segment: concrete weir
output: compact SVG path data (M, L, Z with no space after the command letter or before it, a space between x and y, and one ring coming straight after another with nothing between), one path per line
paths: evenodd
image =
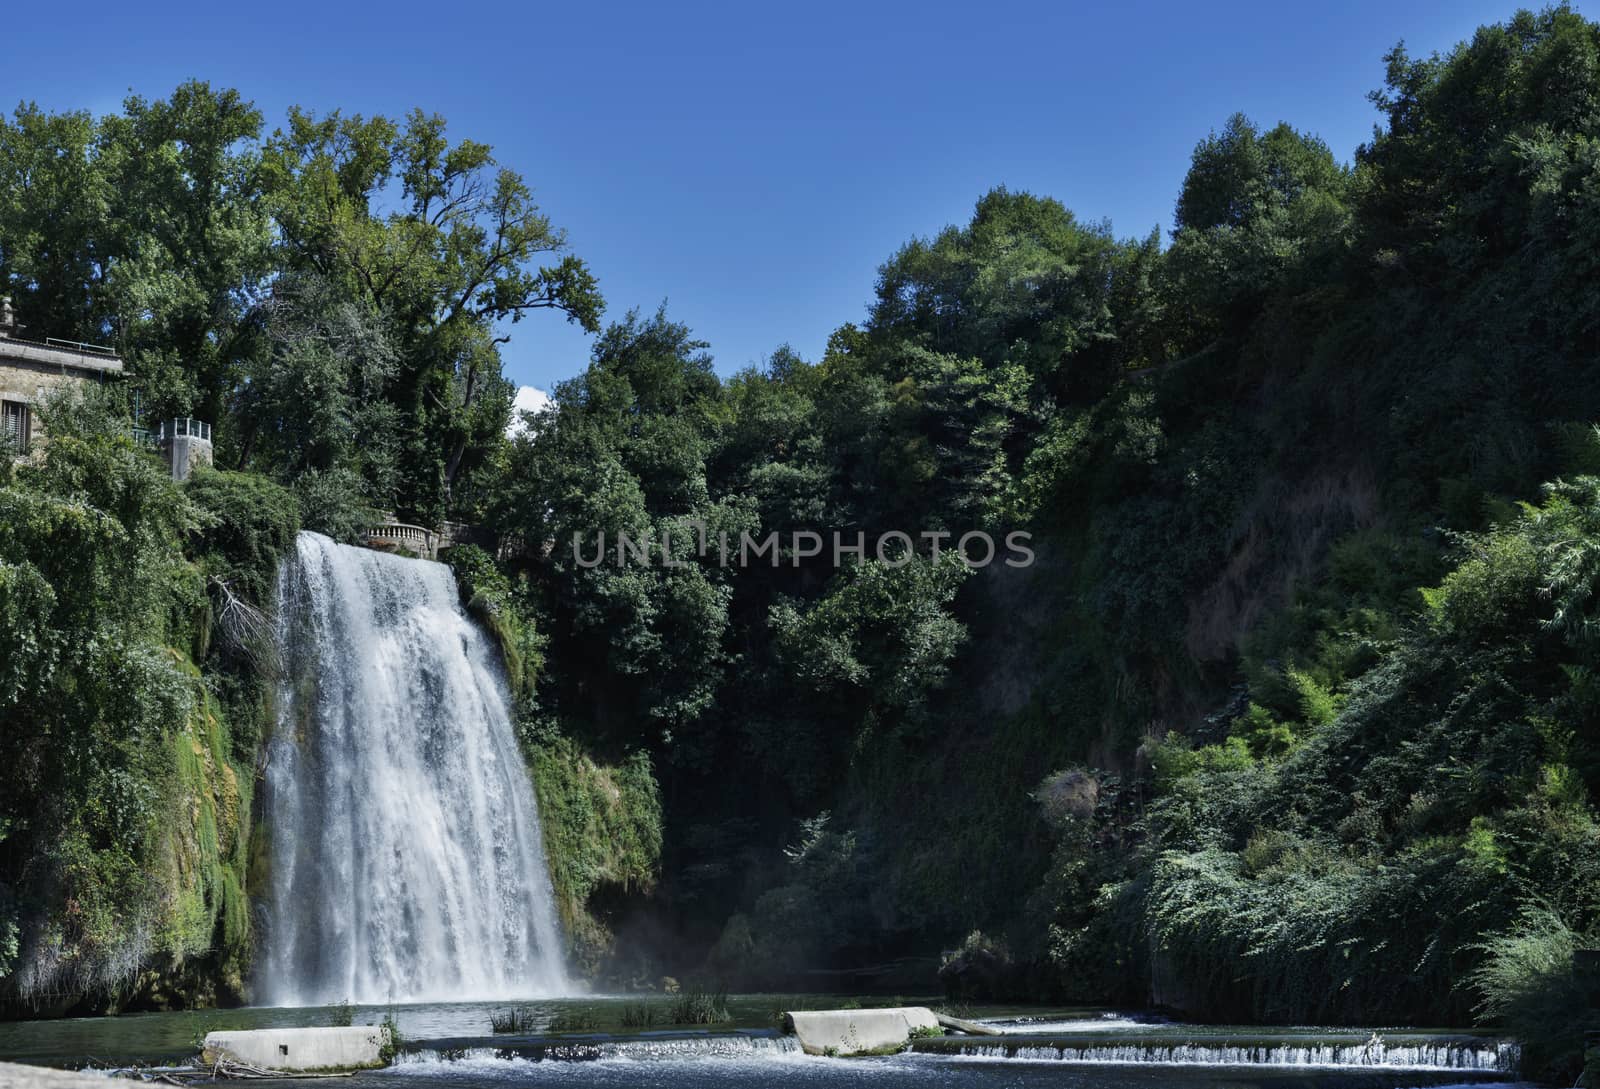
M385 1065L383 1054L386 1030L378 1026L321 1027L226 1031L215 1031L207 1034L203 1043L203 1059L209 1064L227 1060L267 1070L287 1072L326 1071L372 1068Z
M914 1032L939 1029L939 1018L926 1007L900 1007L898 1008L822 1011L796 1011L785 1014L785 1028L796 1036L806 1054L848 1056L879 1053L905 1048Z

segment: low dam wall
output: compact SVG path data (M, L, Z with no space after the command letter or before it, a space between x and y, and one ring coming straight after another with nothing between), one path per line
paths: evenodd
M204 1037L203 1056L207 1064L226 1059L262 1069L287 1072L368 1068L384 1065L385 1028L377 1026L267 1029L211 1032Z
M898 1008L824 1011L797 1011L785 1014L785 1027L794 1033L806 1054L848 1056L902 1049L907 1045L913 1032L939 1029L939 1020L932 1011L924 1007L902 1007Z

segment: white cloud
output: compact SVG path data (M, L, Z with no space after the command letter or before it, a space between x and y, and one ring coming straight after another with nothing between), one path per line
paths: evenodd
M532 386L521 386L514 397L512 418L507 428L507 436L514 438L528 429L523 413L527 412L536 414L551 406L553 402L550 396L544 391Z

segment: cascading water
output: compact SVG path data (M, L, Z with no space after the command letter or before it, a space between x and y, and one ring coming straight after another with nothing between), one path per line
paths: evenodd
M917 1053L1089 1064L1138 1064L1379 1068L1507 1073L1517 1071L1521 1051L1514 1042L1489 1038L1406 1034L1384 1037L1374 1033L1365 1039L1341 1035L1295 1035L1239 1037L1201 1032L1159 1037L1105 1033L1094 1036L1031 1037L1025 1034L996 1037L950 1037L915 1040L912 1046Z
M256 983L260 1000L273 1006L549 996L569 991L535 800L514 733L506 688L492 646L462 611L452 573L444 565L340 545L321 535L302 533L279 581L277 632L284 664L275 734L268 745L263 812L271 870Z

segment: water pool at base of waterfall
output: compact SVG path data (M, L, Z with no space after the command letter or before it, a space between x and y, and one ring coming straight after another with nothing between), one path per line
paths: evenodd
M1442 1030L1235 1026L1196 1026L1141 1014L1105 1010L977 1006L960 1012L1004 1030L1002 1037L954 1037L917 1041L918 1053L846 1059L806 1055L777 1029L782 1010L884 1005L882 997L758 994L729 996L730 1022L708 1027L665 1026L645 1031L625 1029L626 1011L644 1001L664 1008L670 996L633 994L549 1000L360 1006L350 1011L353 1024L377 1023L393 1012L406 1044L395 1066L337 1082L352 1089L495 1089L508 1086L657 1087L664 1089L745 1089L785 1084L820 1089L880 1089L935 1085L958 1089L1156 1089L1401 1089L1454 1085L1513 1086L1515 1050L1488 1037ZM265 1007L0 1023L0 1059L74 1068L174 1063L191 1058L207 1030L334 1024L346 1012L333 1007L277 1008ZM493 1035L489 1018L513 1005L527 1009L533 1019L527 1035ZM940 1005L939 998L911 996L895 1004ZM551 1025L581 1025L578 1031L552 1032Z

